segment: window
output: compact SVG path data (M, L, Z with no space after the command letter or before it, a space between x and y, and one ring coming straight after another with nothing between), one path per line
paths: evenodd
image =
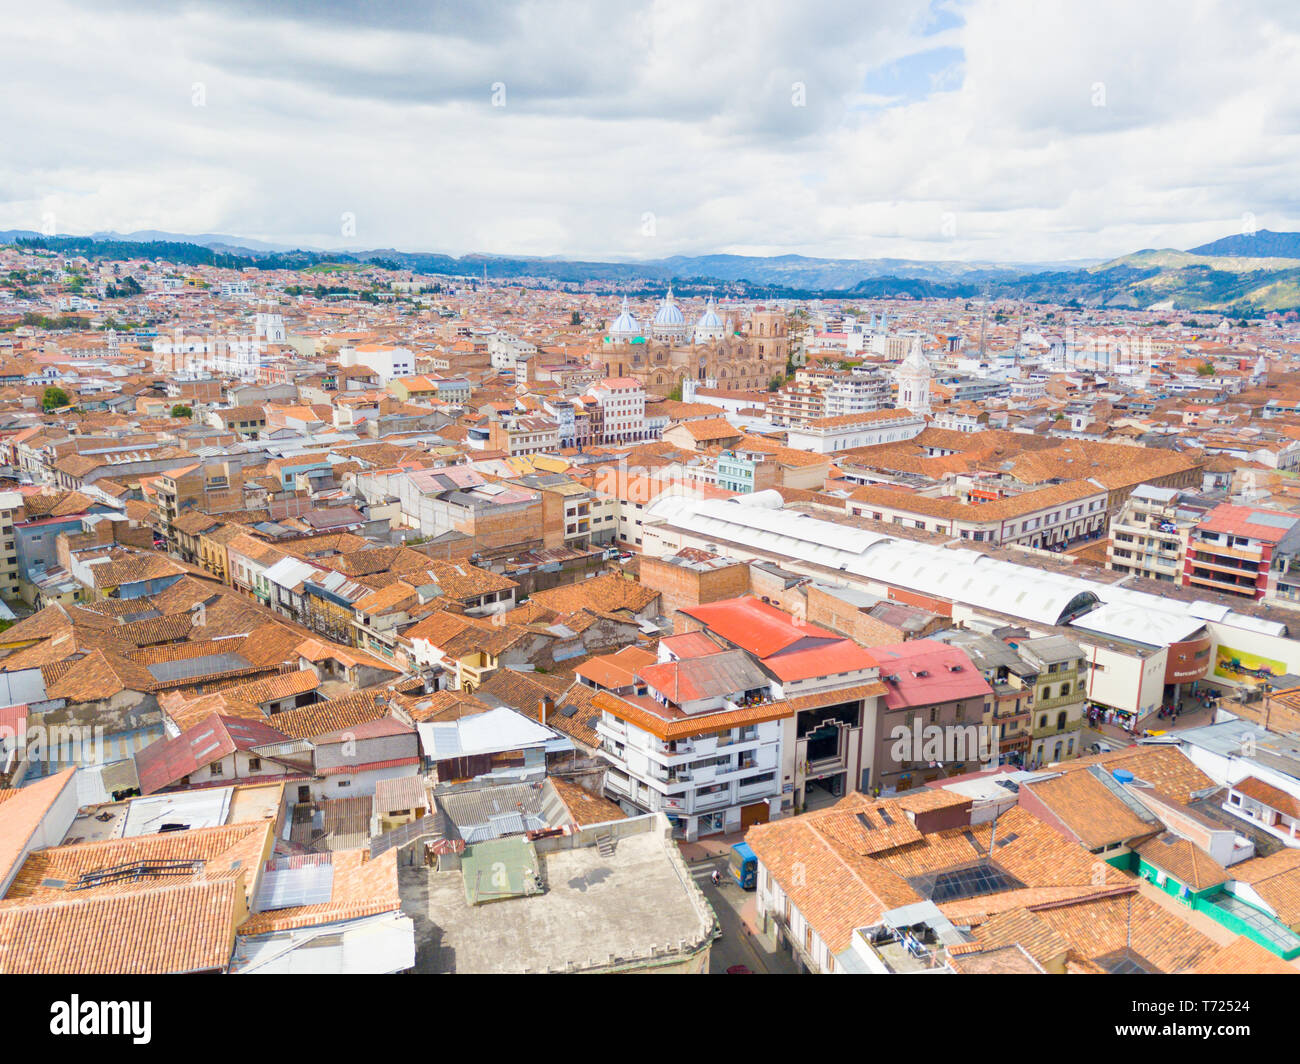
M248 763L248 768L250 772L258 772L261 768L261 763L260 758L250 757Z
M221 760L213 763L209 766L210 775L215 776L220 776L224 774L223 766Z

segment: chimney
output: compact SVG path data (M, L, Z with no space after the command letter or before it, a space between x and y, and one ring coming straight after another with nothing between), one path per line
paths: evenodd
M552 699L548 696L544 696L539 702L539 720L544 726L547 721L548 714L554 710L554 704Z

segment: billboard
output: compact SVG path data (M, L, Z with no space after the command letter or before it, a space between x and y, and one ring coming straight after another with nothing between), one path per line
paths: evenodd
M1216 651L1214 675L1220 677L1242 683L1257 684L1285 674L1288 669L1283 662L1240 650L1221 644Z

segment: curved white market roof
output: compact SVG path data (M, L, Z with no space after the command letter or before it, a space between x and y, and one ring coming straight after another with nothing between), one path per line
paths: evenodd
M660 498L648 508L647 521L661 519L703 537L726 541L900 586L927 595L959 602L1041 624L1070 624L1084 631L1145 645L1162 646L1191 637L1209 620L1265 634L1285 635L1286 625L1238 613L1203 602L1186 602L1055 572L1048 572L976 552L893 538L883 534L826 521L805 513L771 508L773 491L727 500L704 500L678 496Z

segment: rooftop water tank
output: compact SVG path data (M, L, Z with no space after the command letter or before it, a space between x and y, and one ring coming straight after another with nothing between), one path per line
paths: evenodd
M1119 784L1127 784L1132 783L1135 777L1131 771L1120 769L1113 771L1113 777Z

